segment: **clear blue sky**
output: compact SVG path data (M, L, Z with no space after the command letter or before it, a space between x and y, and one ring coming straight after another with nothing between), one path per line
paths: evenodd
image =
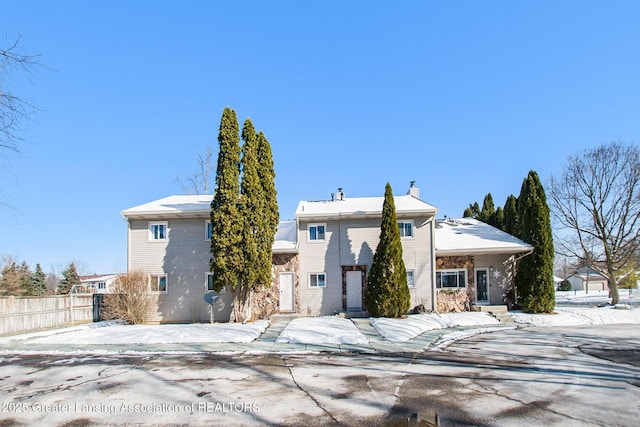
M407 1L403 2L199 1L56 1L1 1L0 34L12 40L21 33L24 51L40 54L48 69L37 70L28 81L14 74L13 91L36 102L41 110L26 126L21 153L0 160L0 187L11 208L0 209L0 254L11 254L34 267L38 261L46 270L78 260L86 273L103 273L126 269L126 223L119 214L124 209L181 192L175 176L187 177L196 171L196 154L210 146L217 154L217 131L224 106L235 109L241 122L248 116L272 143L281 218L292 218L299 199L326 199L341 186L348 196L381 196L388 180L398 195L406 193L410 180L416 180L423 199L439 208L439 216L461 216L465 206L491 192L500 206L510 193L518 194L522 180L532 168L545 180L561 171L568 155L613 140L640 142L640 1Z

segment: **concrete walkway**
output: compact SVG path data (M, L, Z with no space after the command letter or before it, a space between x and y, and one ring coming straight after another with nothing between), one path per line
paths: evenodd
M119 344L90 344L85 345L73 344L51 344L31 343L27 340L21 341L16 340L6 344L0 344L0 353L23 352L32 353L124 353L133 352L162 353L166 352L179 353L257 354L270 353L300 353L327 352L361 354L406 353L416 353L426 349L444 335L457 331L481 328L477 326L442 329L428 331L406 342L396 342L390 341L381 336L370 323L368 318L352 318L353 323L369 342L365 344L308 344L286 343L277 342L277 338L293 318L273 318L270 326L255 341L248 343L199 343ZM509 322L496 325L482 326L482 329L500 328L516 325Z

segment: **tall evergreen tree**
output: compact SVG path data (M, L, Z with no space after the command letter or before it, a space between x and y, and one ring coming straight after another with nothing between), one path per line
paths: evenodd
M534 247L533 253L521 260L518 266L515 281L518 297L518 303L524 311L536 313L551 313L555 306L555 291L553 277L553 269L554 251L550 219L550 212L543 187L536 172L531 170L523 182L518 202L519 234L520 238Z
M364 299L369 312L374 316L399 317L407 313L410 308L410 294L407 282L406 270L402 256L402 248L400 234L396 215L395 206L391 185L387 182L383 206L380 239L374 255Z
M258 171L262 188L264 200L264 204L262 213L263 219L262 223L261 238L259 242L259 249L262 267L260 270L258 280L268 286L271 284L272 248L279 221L279 212L277 200L277 192L275 186L275 171L271 147L262 130L258 135L258 150L257 150L259 165Z
M67 268L61 273L63 277L58 285L58 294L68 294L74 285L79 285L81 282L78 274L76 268L75 263L71 262Z
M243 321L251 315L247 311L251 291L259 286L258 277L264 276L259 272L265 268L261 264L260 244L263 216L264 198L258 170L259 165L257 155L258 142L256 132L250 119L246 119L242 131L243 144L242 148L241 169L242 174L241 185L241 207L240 211L242 222L241 234L242 238L241 246L243 263L239 275L239 279L234 291L234 315L235 321Z
M239 213L240 179L240 146L239 127L235 111L227 107L223 112L218 134L219 148L216 173L216 187L211 206L211 222L212 226L211 247L212 257L210 263L210 268L213 275L213 288L219 292L227 286L234 288L238 281L238 275L242 265L241 240L242 220Z
M486 223L490 223L491 219L495 213L495 207L493 199L491 193L489 193L484 197L482 208L479 214L477 219L481 221Z
M39 263L38 262L34 271L31 275L30 295L35 296L42 296L48 294L46 280L46 276Z
M504 231L514 236L519 237L518 222L518 217L517 198L513 195L509 195L505 203L503 211L504 211L504 217L503 224L501 228Z
M489 224L501 230L505 229L504 228L504 212L503 208L499 206L500 207L497 207L493 215L490 217Z

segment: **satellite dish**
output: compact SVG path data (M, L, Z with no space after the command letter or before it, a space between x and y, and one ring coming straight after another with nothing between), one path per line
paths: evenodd
M213 304L217 301L219 297L218 293L214 292L209 292L204 295L204 299L207 304Z

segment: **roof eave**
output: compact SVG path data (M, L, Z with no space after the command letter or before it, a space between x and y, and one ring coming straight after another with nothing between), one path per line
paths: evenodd
M448 249L440 250L436 248L435 250L436 256L451 256L474 255L497 255L501 254L508 255L514 255L529 252L533 250L533 247L522 247L518 248L506 247L500 247L498 248L472 248Z

